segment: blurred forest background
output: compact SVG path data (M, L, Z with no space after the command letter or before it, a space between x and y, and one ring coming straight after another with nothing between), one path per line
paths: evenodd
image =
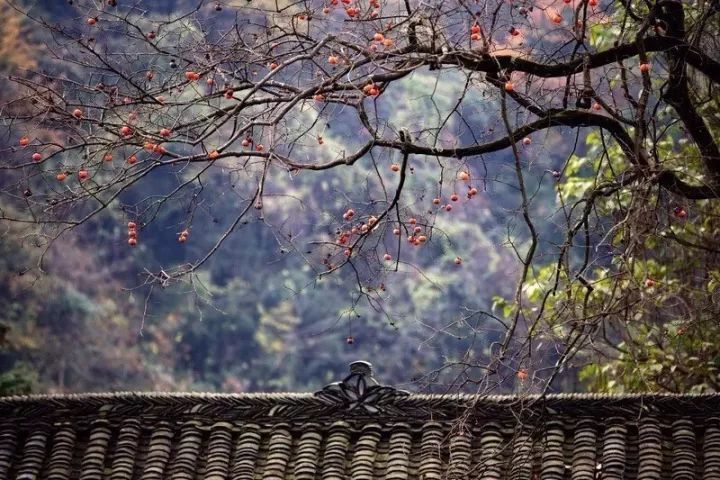
M420 261L422 275L394 276L388 288L394 310L391 318L366 307L352 311L351 296L356 278L332 276L316 283L315 274L299 255L284 255L271 229L255 222L229 241L205 269L203 283L204 299L194 295L191 287L154 291L146 306L147 289L140 288L143 270L179 263L212 244L221 230L212 220L232 217L233 202L205 204L193 224L192 241L184 245L171 240L157 227L144 230L139 248L128 250L123 234L124 216L118 211L116 222L106 216L59 240L49 253L46 276L33 270L42 249L5 230L0 238L0 297L4 350L0 351L0 371L13 365L16 372L32 375L35 391L83 391L124 389L251 391L314 389L345 376L349 361L366 358L374 363L383 383L407 383L463 356L472 339L453 336L453 324L463 337L462 317L478 309L489 309L495 295L512 293L515 264L510 251L501 245L506 235L506 209L516 205L515 190L496 183L487 186L494 205L476 203L473 209L459 209L444 227L450 239L436 242ZM18 14L0 2L0 59L3 76L19 68L43 68L42 32L34 31ZM363 182L362 169L348 169L340 173L299 176L290 187L306 202L301 221L321 228L327 222L325 205L336 201L336 192L352 182ZM421 99L435 88L434 76L417 75L402 85L407 91L397 93L398 98ZM429 102L417 101L397 106L400 114L421 119L434 106ZM51 0L35 4L40 13L59 19L68 14L63 1ZM325 135L326 142L343 142L354 134L338 122ZM187 9L195 1L156 1L156 9ZM157 178L155 184L145 184L153 191L165 189L173 179ZM466 260L463 268L447 268L458 253ZM290 201L277 205L291 215L298 204ZM548 211L553 208L553 191L546 189ZM477 116L478 129L495 120ZM176 204L178 220L188 205ZM173 218L164 218L155 225L173 224ZM352 335L354 342L349 346L345 338ZM6 145L16 139L1 139Z
M363 358L374 363L379 381L412 390L443 391L452 387L452 375L442 373L446 366L489 356L489 344L501 337L501 329L480 312L502 313L503 299L513 295L518 263L507 241L521 230L517 216L518 199L507 151L488 156L473 174L486 179L481 196L436 223L441 232L415 260L417 271L388 276L386 303L383 311L352 303L357 278L346 273L317 280L316 273L301 255L288 253L274 230L256 221L229 240L204 268L196 284L151 290L143 284L145 272L192 259L212 245L234 211L233 195L216 194L232 187L219 177L212 197L201 194L178 202L142 232L142 243L128 250L124 233L126 215L119 210L95 219L56 241L46 256L44 275L35 268L44 249L4 223L0 244L0 393L112 391L120 390L311 391L345 376L350 361ZM328 211L341 210L346 187L364 181L363 167L288 178L285 192L290 200L271 204L277 218L286 218L282 231L329 229ZM563 232L552 219L557 210L556 182L550 173L565 163L570 145L581 156L586 144L569 129L558 129L533 139L534 161L528 165L534 194L533 207L545 251L561 243ZM43 46L45 34L0 1L0 76L25 69L56 68ZM417 73L392 87L398 102L391 113L409 123L434 115L438 98L452 104L455 78L450 70L439 83L435 73ZM32 12L59 20L73 14L61 0L33 1ZM578 391L588 388L578 375L582 357L552 384L557 390ZM421 209L433 198L423 187L434 180L421 164L414 171L411 185ZM158 176L143 184L146 191L132 191L138 198L173 189L178 178ZM325 130L326 143L353 142L352 126L335 122ZM476 131L492 131L499 121L481 108L467 115ZM174 241L175 231L192 205L194 212L191 240L186 245ZM146 1L159 14L186 9L198 2L187 0ZM505 394L524 387L518 380L506 383ZM10 88L0 90L0 104L13 94ZM0 138L0 147L9 147L16 138ZM452 264L456 255L463 258L462 267Z

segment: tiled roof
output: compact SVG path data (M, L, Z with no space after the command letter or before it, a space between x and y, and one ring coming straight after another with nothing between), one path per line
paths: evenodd
M314 394L147 394L125 393L0 398L0 479L35 479L128 480L132 479L225 480L404 480L467 479L555 480L636 479L720 480L720 395L638 395L634 396L568 395L527 396L523 397L411 394L375 384L365 363L356 363L353 375Z

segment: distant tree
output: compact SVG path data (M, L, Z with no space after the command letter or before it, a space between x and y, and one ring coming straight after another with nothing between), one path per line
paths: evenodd
M718 0L677 1L537 0L440 1L410 0L202 1L171 17L152 10L153 2L70 0L65 20L44 19L17 0L2 0L42 34L53 64L9 76L15 93L0 109L8 146L1 159L3 197L14 207L3 212L2 221L21 223L44 245L98 216L122 212L127 249L142 247L147 228L173 229L168 241L193 242L195 218L218 203L233 203L235 214L211 247L173 268L148 268L146 285L161 286L192 280L198 271L250 222L264 222L275 232L279 250L301 254L320 277L333 273L357 277L356 299L382 310L390 275L410 272L425 248L443 241L445 233L435 227L438 218L452 217L454 210L493 202L493 187L513 190L516 203L509 209L507 243L520 263L506 268L517 277L513 295L496 301L493 311L469 312L466 326L478 315L501 329L487 356L448 361L466 366L459 381L491 388L486 374L511 375L545 389L565 367L593 363L583 375L602 382L598 361L614 367L655 359L645 348L665 349L671 325L700 334L717 331L718 243L720 182L719 117ZM716 389L717 347L709 348L689 377L701 389ZM658 378L627 379L627 388L679 388ZM415 96L413 79L421 73L432 80L431 95ZM461 252L446 256L447 269L467 268L470 259ZM169 225L153 227L170 209L183 212ZM357 168L359 181L346 182L337 174ZM320 190L309 190L302 179L321 177ZM299 226L308 210L321 225ZM421 118L408 105L416 101L425 104Z

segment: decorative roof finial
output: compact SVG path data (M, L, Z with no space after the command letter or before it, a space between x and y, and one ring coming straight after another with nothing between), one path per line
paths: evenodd
M372 375L372 367L370 363L365 361L356 361L350 364L350 374L341 382L331 383L314 395L330 406L351 411L363 411L363 413L382 413L384 406L389 406L397 397L406 397L409 393L392 387L380 386Z
M350 374L358 374L366 376L371 378L373 377L372 370L372 364L369 362L361 360L351 362L350 367Z

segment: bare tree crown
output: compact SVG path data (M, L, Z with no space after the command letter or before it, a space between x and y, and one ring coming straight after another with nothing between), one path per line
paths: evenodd
M43 18L18 0L5 0L5 7L23 14L53 59L32 70L18 70L5 83L9 91L1 112L7 147L1 160L3 191L14 207L3 212L3 220L41 227L35 234L51 239L112 209L124 212L129 248L142 243L142 231L179 197L189 205L173 236L182 244L191 240L194 216L208 188L232 204L235 214L215 243L192 262L150 274L150 281L164 285L195 272L249 221L266 221L282 233L278 211L300 211L303 202L322 209L312 198L299 198L292 182L356 168L353 184L333 183L336 201L324 211L325 234L310 242L322 255L308 259L320 276L345 268L363 275L405 269L405 253L437 239L436 219L466 203L479 202L494 181L505 182L518 192L513 217L523 226L507 237L520 262L514 305L503 320L504 339L495 346L495 366L526 347L550 313L564 325L559 365L592 338L605 318L627 310L629 296L619 292L597 300L597 265L607 272L633 272L627 262L652 250L644 240L657 225L687 222L691 202L711 210L720 193L720 151L718 147L718 1L554 0L413 0L199 1L172 17L153 10L148 2L74 0L67 3L70 15L57 21ZM562 241L544 247L536 206L536 191L549 183L558 193L558 208L553 221L562 227ZM166 175L176 180L172 187L146 197L133 194ZM537 300L528 297L528 286L538 282L542 265L552 266ZM614 248L620 263L604 262L599 251ZM703 240L679 237L670 229L670 236L685 246L703 244ZM488 172L488 161L501 162L505 177ZM305 256L306 251L284 236L280 244ZM570 179L587 179L587 186L569 191ZM549 301L565 289L568 295L562 307ZM546 167L543 175L530 174L533 161ZM421 82L429 83L429 94L413 94ZM546 159L561 157L565 160L553 166ZM464 263L460 254L452 261L457 268ZM616 283L607 288L628 289L628 284ZM576 140L579 131L593 141ZM424 105L420 116L411 102ZM671 214L658 215L661 203Z

